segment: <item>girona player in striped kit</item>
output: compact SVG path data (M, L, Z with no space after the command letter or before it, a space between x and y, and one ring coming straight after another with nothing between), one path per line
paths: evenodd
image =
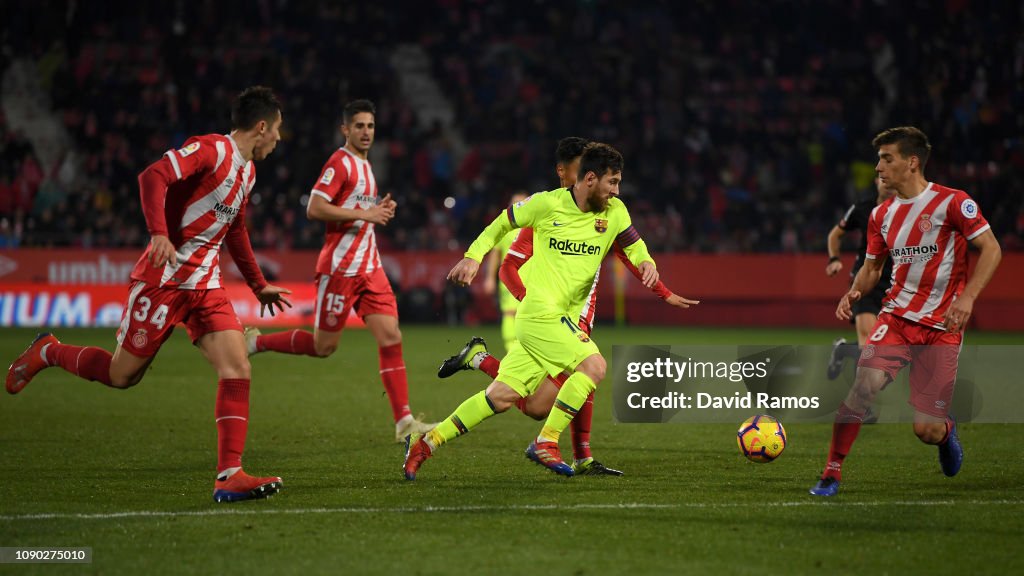
M380 199L373 172L367 158L375 133L375 107L369 100L355 100L344 106L341 130L347 143L333 153L326 163L310 195L307 211L309 218L326 222L326 242L320 253L316 268L317 300L314 331L293 330L263 335L253 327L245 331L249 354L270 351L324 358L333 354L337 348L345 322L353 307L378 342L380 375L389 400L395 423L396 441L402 441L408 434L425 432L434 426L414 417L409 406L407 377L403 358L396 300L382 266L374 231L375 226L387 224L394 215L396 204L389 194Z
M139 383L163 343L170 336L175 324L183 323L191 339L218 373L215 415L218 434L218 473L214 489L214 500L224 502L266 497L282 488L280 477L252 477L242 470L241 458L246 439L249 413L250 369L241 325L222 286L218 262L221 244L225 244L260 304L272 314L290 304L285 296L289 291L268 284L257 266L244 221L245 208L255 182L254 161L264 160L280 141L281 106L269 88L256 86L241 92L232 107L232 132L228 135L211 134L190 138L180 150L171 150L139 175L140 199L152 241L132 271L130 290L117 337L117 347L113 355L103 349L62 344L52 334L41 334L10 367L5 384L9 394L19 393L40 370L56 365L79 377L123 389Z
M850 320L852 304L878 284L885 257L893 260L892 285L861 356L854 385L836 415L828 460L820 480L809 492L816 496L835 496L841 483L841 466L859 432L863 419L875 396L909 363L910 404L915 408L914 432L923 443L937 445L940 466L946 477L958 474L964 457L954 421L949 413L965 326L972 312L974 301L992 277L1001 259L1001 248L974 200L964 192L926 181L923 172L932 148L925 134L915 127L896 127L879 133L872 142L879 155L876 170L883 185L897 194L874 209L868 222L866 259L849 292L840 300L836 315L842 320ZM981 252L974 271L968 280L967 243Z

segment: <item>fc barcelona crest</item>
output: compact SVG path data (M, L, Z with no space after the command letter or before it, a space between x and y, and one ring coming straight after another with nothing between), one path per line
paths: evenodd
M601 219L597 218L599 219L595 219L594 226L595 230L600 233L604 233L607 231L608 223L607 219Z

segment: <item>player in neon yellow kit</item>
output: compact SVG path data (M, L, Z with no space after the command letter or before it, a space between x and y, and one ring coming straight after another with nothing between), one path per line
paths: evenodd
M515 315L519 305L519 301L502 282L497 282L498 270L506 255L519 234L519 229L509 231L487 255L485 263L486 275L483 286L485 294L491 295L497 290L499 298L499 308L501 315L501 334L506 352L510 350L516 339L515 332ZM518 192L512 195L511 203L516 203L524 200L528 196L523 192Z
M487 389L466 400L452 415L424 435L414 434L408 438L404 471L407 479L414 480L421 465L442 444L470 430L484 420L513 406L549 375L572 372L558 393L554 407L537 438L526 450L527 457L557 473L572 477L574 469L562 460L557 439L588 396L604 378L607 365L596 344L575 324L580 302L587 297L602 260L617 239L633 264L641 271L644 284L649 286L659 279L657 269L645 245L633 227L626 206L617 198L623 163L621 154L607 144L591 143L586 149L580 162L580 177L573 187L538 193L512 206L492 222L468 249L465 258L452 269L447 279L467 286L478 273L480 260L508 231L520 227L534 228L535 249L527 293L516 315L517 341L501 363L498 377Z

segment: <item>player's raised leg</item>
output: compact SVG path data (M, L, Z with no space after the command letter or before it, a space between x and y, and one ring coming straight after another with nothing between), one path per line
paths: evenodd
M407 447L404 468L405 479L414 480L420 467L438 448L454 438L465 434L493 415L507 411L523 395L504 383L495 380L487 389L472 396L465 401L448 417L424 434L412 433L406 440Z
M500 367L500 361L489 353L484 338L473 336L459 352L443 361L438 371L438 378L447 378L459 371L466 370L480 370L492 378L496 378Z
M409 435L415 433L425 433L437 424L423 422L412 414L409 403L408 378L403 356L402 337L399 327L397 314L381 313L366 314L363 319L378 344L379 367L381 379L390 403L396 428L396 441L401 442Z
M353 291L356 280L333 276L329 274L318 274L316 280L317 296L313 331L296 329L262 335L259 330L251 327L245 330L246 349L249 355L265 352L274 352L323 358L331 356L337 349L341 334L356 297Z
M114 388L128 388L140 382L152 360L180 317L182 308L178 302L182 297L173 290L164 290L136 280L131 286L120 326L117 333L117 347L114 354L97 347L77 346L60 342L56 337L48 333L39 334L34 341L10 366L6 382L7 391L12 394L20 392L40 370L50 367L59 367L72 374L86 380L95 381Z
M242 457L245 447L249 419L250 367L246 351L243 333L237 330L221 330L203 334L196 343L217 373L218 381L215 410L215 420L218 434L217 475L213 495L216 502L230 502L267 497L279 491L283 485L280 477L252 477L242 470Z
M846 399L836 412L827 464L819 480L809 493L818 496L833 496L837 494L842 478L842 465L859 433L865 417L876 396L889 380L887 373L880 369L859 366L854 384Z

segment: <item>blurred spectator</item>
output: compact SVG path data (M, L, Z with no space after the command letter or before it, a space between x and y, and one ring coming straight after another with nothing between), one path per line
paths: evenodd
M853 198L870 189L873 133L892 125L915 124L931 136L936 148L927 177L966 189L978 201L1006 249L1024 249L1024 43L1016 32L1024 26L1024 13L1015 3L878 3L865 0L799 1L786 9L739 0L625 4L602 0L572 3L443 0L409 3L258 2L260 10L240 10L241 0L192 4L135 3L115 8L98 3L15 4L10 21L27 23L5 37L5 54L34 59L54 110L74 139L73 161L58 167L42 166L23 135L10 133L0 116L0 213L21 245L141 246L147 239L137 200L136 173L191 134L227 130L226 101L248 84L272 85L284 101L285 139L260 170L248 215L256 247L317 248L322 230L303 213L321 156L340 143L336 127L341 101L362 96L375 100L382 117L373 158L380 187L399 201L398 215L380 239L402 249L443 249L465 246L517 188L552 188L551 157L558 138L577 135L610 142L626 155L623 194L653 251L823 251L827 230ZM423 129L390 58L399 44L419 44L430 55L431 73L455 113L454 132L436 124Z

